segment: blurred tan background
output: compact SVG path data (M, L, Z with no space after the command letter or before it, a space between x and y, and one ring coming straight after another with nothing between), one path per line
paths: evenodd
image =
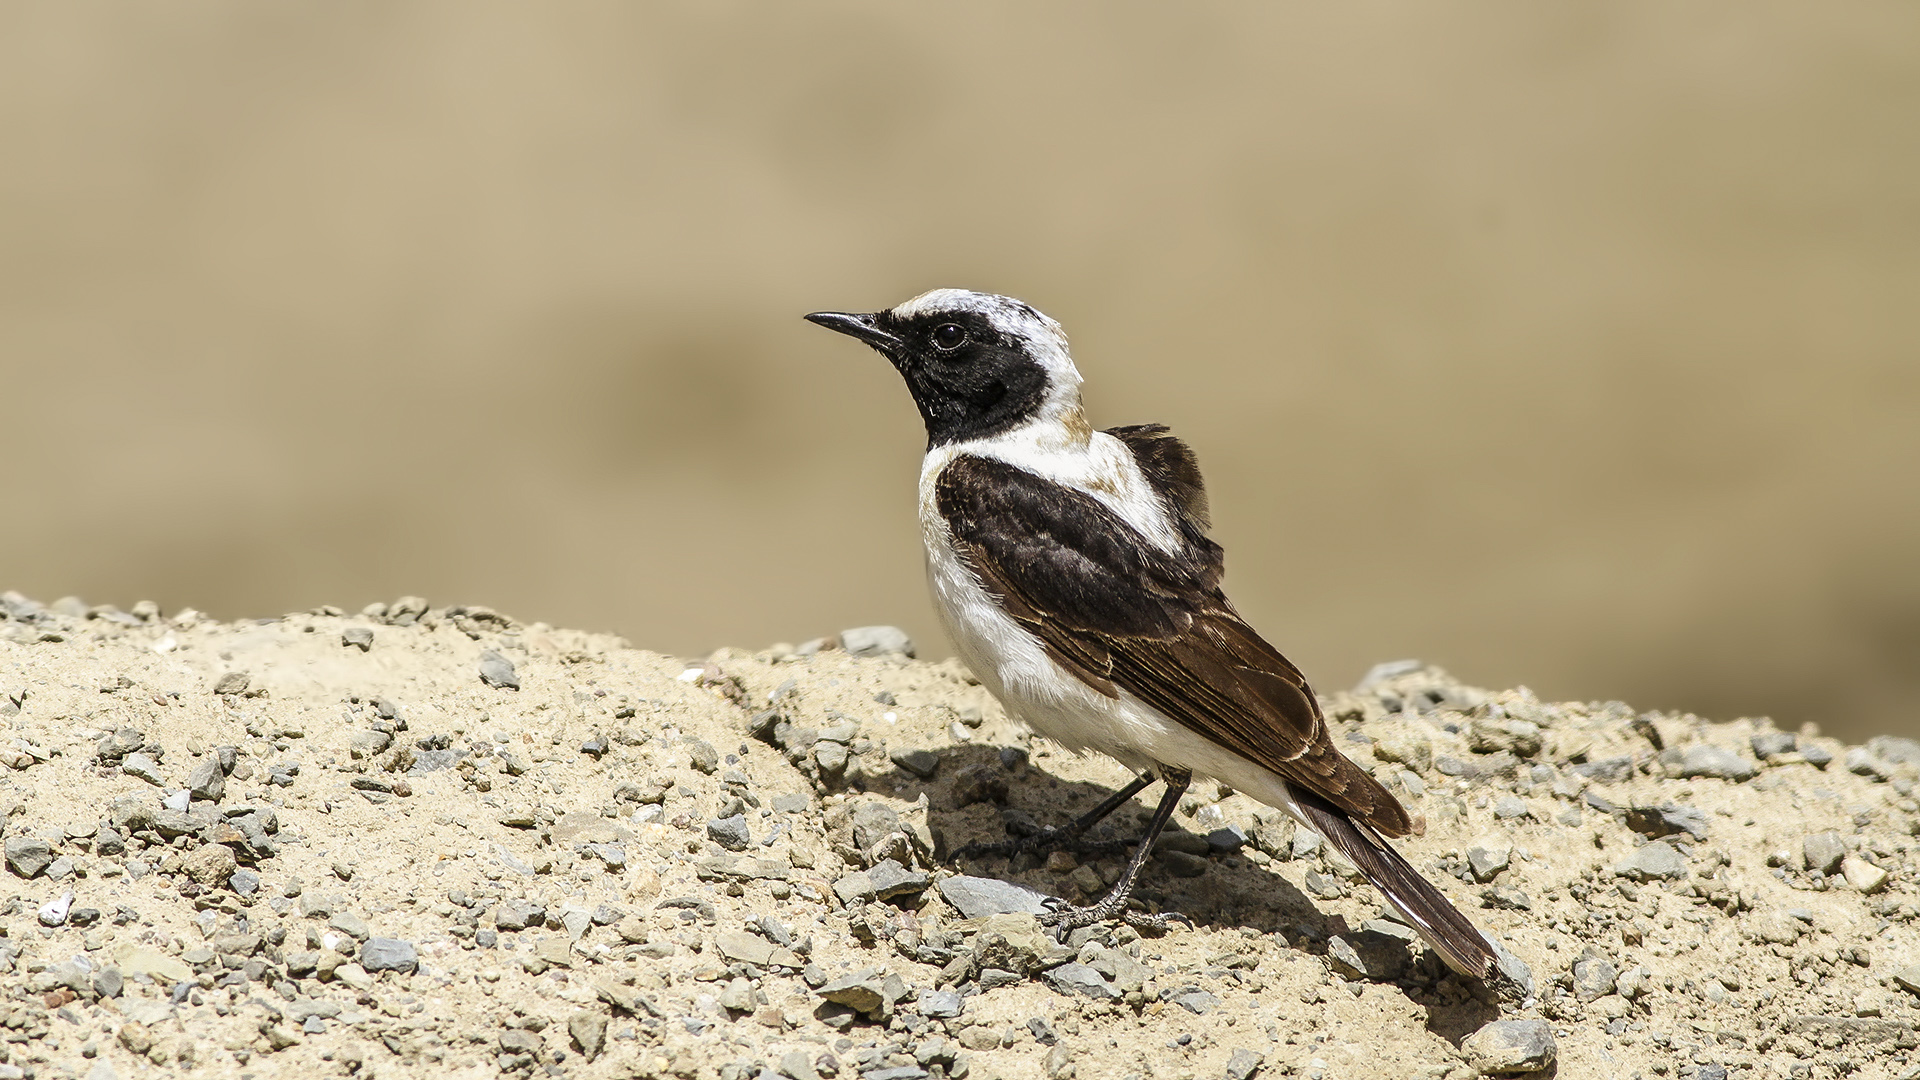
M1920 16L1912 4L1210 5L60 3L0 7L0 587L241 617L421 593L694 654L892 621L943 654L922 584L913 500L922 435L905 391L877 356L799 320L814 308L876 309L940 284L1016 293L1063 321L1074 338L1095 423L1170 422L1201 454L1238 604L1325 688L1350 684L1373 661L1419 655L1480 684L1821 725L1846 735L1920 731Z

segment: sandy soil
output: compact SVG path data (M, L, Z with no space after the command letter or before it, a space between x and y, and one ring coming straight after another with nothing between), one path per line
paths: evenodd
M1428 830L1402 848L1530 969L1534 994L1506 1003L1443 972L1381 915L1378 897L1303 834L1243 797L1204 786L1145 876L1144 900L1194 921L1160 937L1104 928L1054 943L1025 914L962 917L959 871L1075 899L1102 891L1118 859L1056 855L1036 866L950 865L946 850L1068 817L1127 779L1111 761L1071 756L1021 733L958 665L912 661L885 632L689 661L636 650L619 640L409 599L348 616L332 609L243 624L8 598L0 609L0 796L7 865L0 947L2 1077L526 1075L907 1080L923 1077L1462 1077L1510 1066L1574 1077L1912 1076L1920 1043L1914 865L1916 750L1900 739L1860 748L1746 719L1725 723L1464 686L1435 669L1406 664L1325 699L1344 745L1427 817ZM1148 809L1136 801L1111 827L1126 837Z

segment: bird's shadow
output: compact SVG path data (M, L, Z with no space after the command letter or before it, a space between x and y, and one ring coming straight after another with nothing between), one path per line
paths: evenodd
M1066 825L1113 794L1114 787L1062 778L1023 758L1008 765L999 747L971 744L943 750L936 774L924 778L900 769L861 782L865 790L911 801L927 796L929 827L936 840L936 857L960 872L1012 882L1083 905L1097 901L1122 869L1146 827L1162 789L1157 784L1121 806L1087 834L1088 839L1126 841L1121 853L1092 858L1103 883L1097 892L1084 896L1065 872L1048 871L1040 858L991 856L954 863L951 854L971 843L995 843L1011 838L1006 818L1024 813L1041 828ZM1176 877L1160 858L1149 858L1133 894L1154 911L1177 912L1197 926L1220 930L1243 929L1284 937L1296 953L1325 957L1329 938L1349 931L1345 916L1327 913L1283 876L1237 853L1213 853L1198 877ZM1451 975L1430 950L1421 949L1407 976L1395 982L1427 1010L1427 1028L1454 1045L1501 1013L1494 996L1480 984ZM1170 822L1162 836L1175 837L1170 845L1185 850L1201 848L1205 840Z

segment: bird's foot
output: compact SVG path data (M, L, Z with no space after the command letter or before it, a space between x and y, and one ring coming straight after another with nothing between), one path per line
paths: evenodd
M1111 920L1120 920L1139 929L1157 933L1167 933L1176 921L1192 929L1192 920L1176 911L1153 914L1129 908L1129 895L1117 892L1096 903L1085 907L1070 905L1056 898L1047 901L1049 910L1036 918L1041 924L1054 927L1058 936L1063 939L1071 930Z

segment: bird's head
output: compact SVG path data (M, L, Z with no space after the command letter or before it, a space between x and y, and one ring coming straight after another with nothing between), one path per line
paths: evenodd
M956 289L939 289L923 294L893 308L873 313L818 312L805 316L810 321L861 340L886 357L903 376L927 427L929 447L993 436L1034 422L1061 424L1078 434L1087 431L1080 407L1080 376L1071 359L1065 334L1057 322L1017 299Z

